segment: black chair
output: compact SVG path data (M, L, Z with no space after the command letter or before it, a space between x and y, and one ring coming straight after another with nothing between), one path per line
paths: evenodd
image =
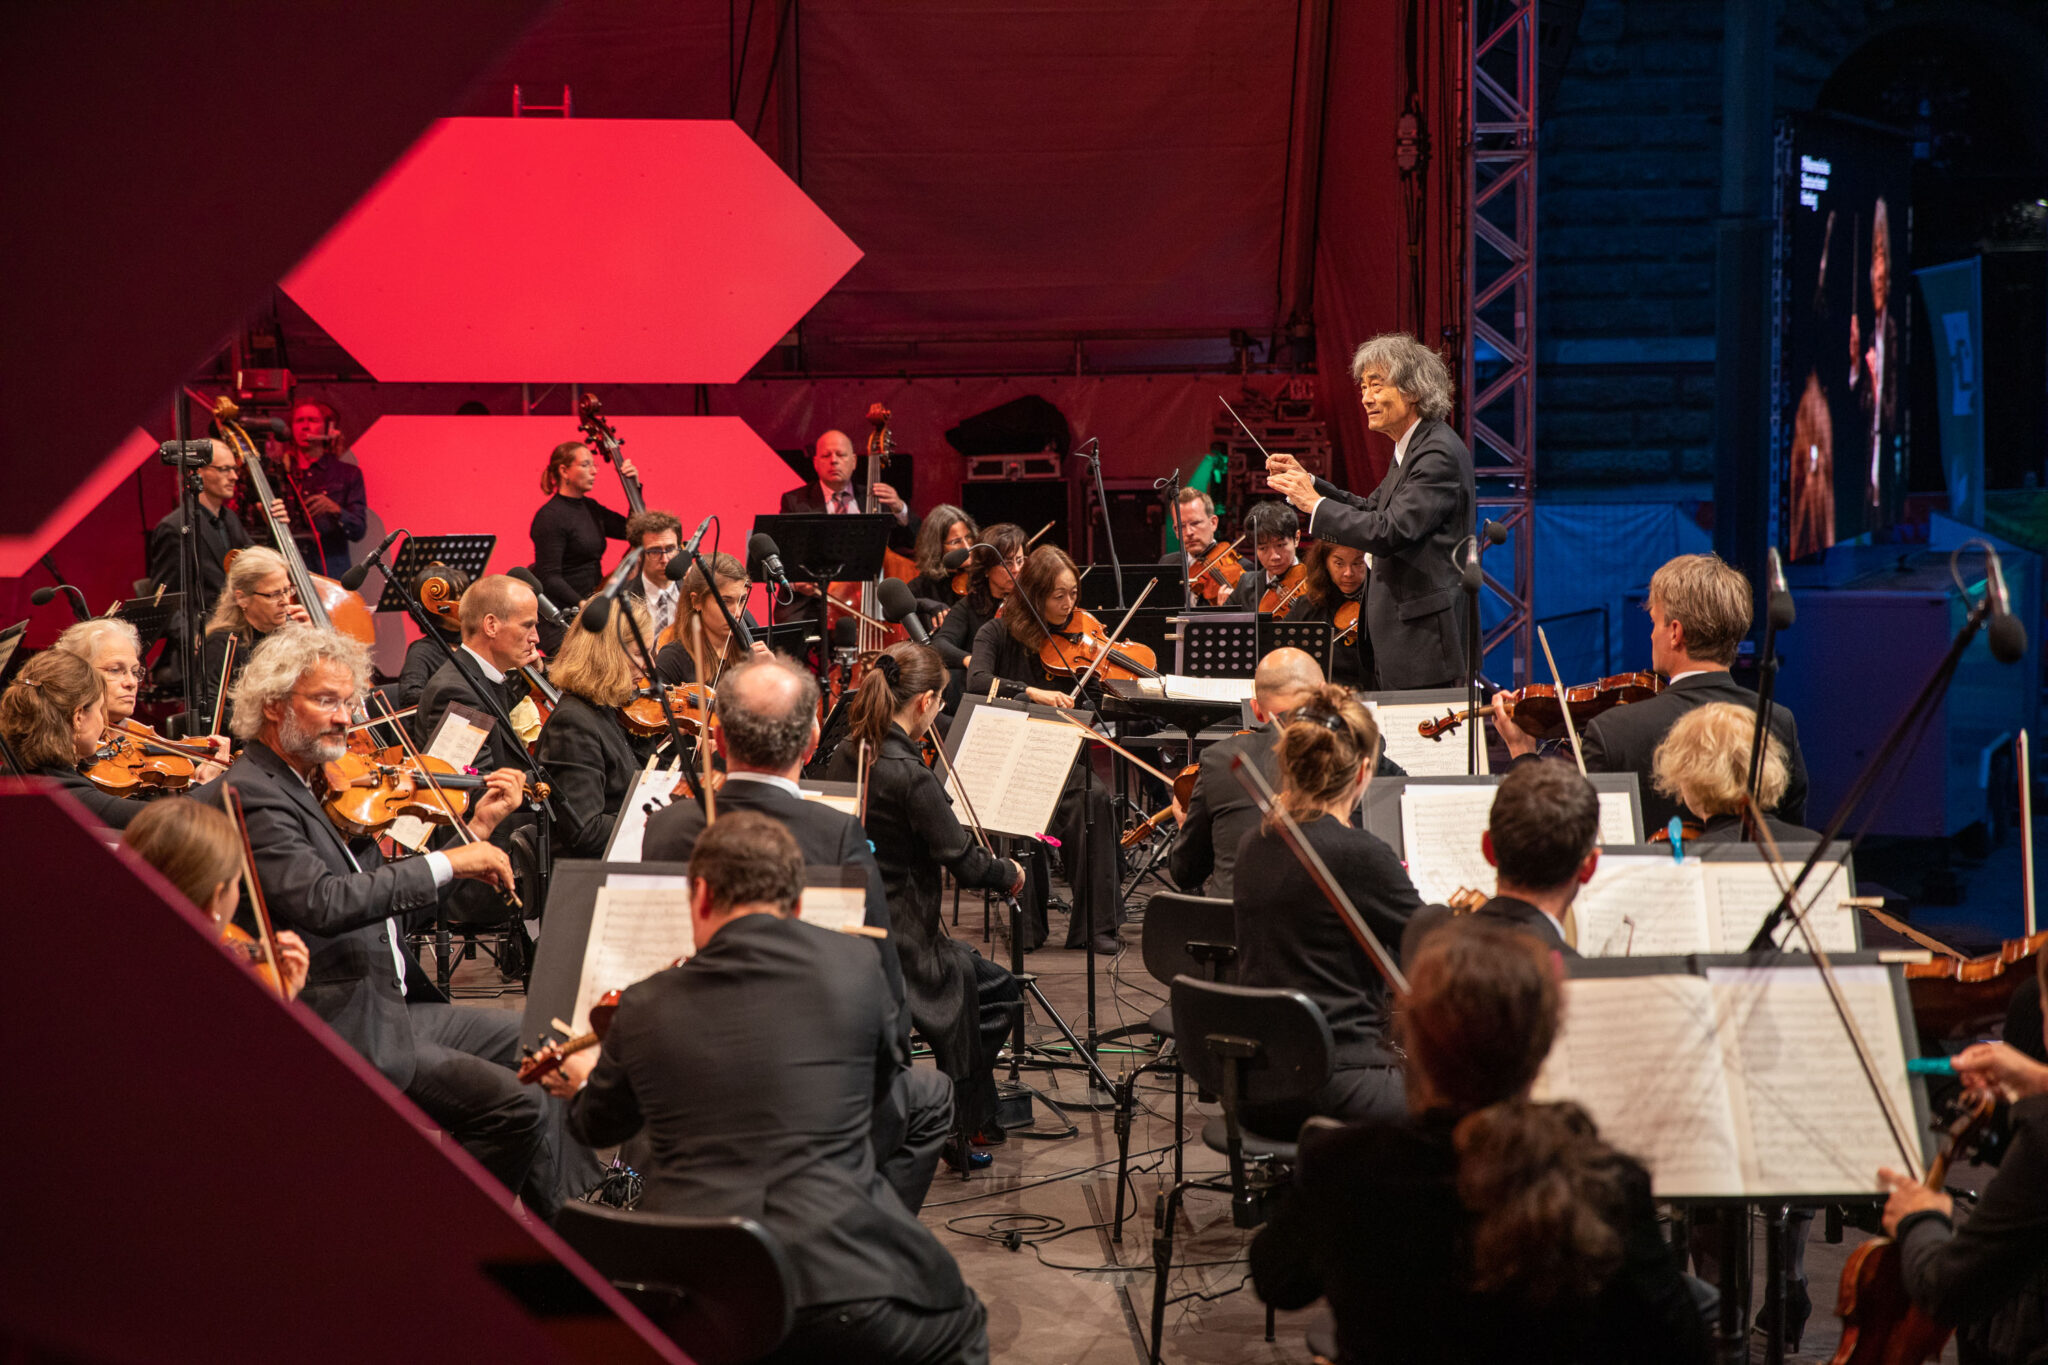
M1250 1132L1238 1119L1243 1106L1277 1104L1313 1093L1327 1082L1333 1069L1334 1045L1331 1029L1318 1007L1302 991L1208 983L1184 974L1173 980L1171 995L1181 1066L1199 1086L1218 1095L1224 1113L1204 1126L1203 1143L1227 1157L1228 1181L1182 1180L1158 1198L1153 1248L1155 1271L1150 1361L1159 1362L1175 1225L1186 1190L1203 1189L1230 1194L1233 1225L1246 1230L1265 1222L1269 1199L1276 1194L1296 1156L1296 1142ZM1266 1340L1274 1340L1273 1310L1267 1306Z
M1187 973L1203 981L1231 981L1236 957L1234 909L1230 900L1163 892L1147 901L1140 948L1146 969L1160 984L1168 986L1179 976ZM1156 1059L1125 1073L1119 1082L1115 1123L1119 1154L1112 1241L1122 1242L1130 1134L1135 1114L1137 1079L1148 1070L1172 1068L1175 1078L1174 1143L1174 1182L1183 1179L1181 1135L1184 1125L1184 1077L1172 1051L1173 1019L1170 1003L1155 1010L1145 1023L1103 1033L1103 1041L1140 1034L1154 1034L1169 1041Z
M694 1360L709 1365L735 1365L767 1355L786 1338L793 1321L790 1265L776 1237L756 1221L739 1217L700 1218L625 1211L574 1200L559 1213L554 1230Z

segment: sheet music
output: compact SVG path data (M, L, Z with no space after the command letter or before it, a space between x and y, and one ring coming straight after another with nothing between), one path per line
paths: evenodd
M959 791L963 783L972 808L987 832L1038 838L1049 824L1086 734L1066 721L1037 719L1025 712L990 706L978 706L966 711L966 729L950 758L952 773L945 784L965 823L966 806Z
M1769 863L1708 863L1707 882L1710 913L1716 917L1720 952L1745 952L1766 915L1777 905L1782 895ZM1825 953L1852 952L1857 950L1855 912L1840 905L1851 891L1841 861L1820 862L1801 887L1800 900L1808 910L1808 922ZM1788 950L1806 952L1806 938L1788 921L1777 935L1777 941ZM1791 859L1783 871L1788 882L1803 860Z
M651 814L677 798L690 799L679 768L670 767L659 769L644 769L638 773L621 806L619 816L605 854L605 862L636 862L644 860L644 830Z
M1145 694L1183 700L1210 701L1222 703L1240 702L1253 696L1255 692L1254 680L1249 677L1194 677L1181 675L1163 674L1157 679L1141 678L1136 680L1137 687Z
M1429 740L1420 733L1421 724L1455 708L1448 705L1387 704L1367 700L1366 705L1379 726L1386 755L1411 776L1461 776L1467 773L1469 741L1463 728L1445 732L1438 740ZM1482 743L1479 773L1490 774L1490 760Z
M1712 951L1712 928L1701 862L1695 858L1680 864L1667 853L1644 855L1603 854L1593 877L1573 901L1578 927L1578 950L1587 957L1632 956L1677 956Z
M1709 968L1706 978L1714 994L1737 1120L1752 1139L1743 1164L1748 1188L1775 1195L1832 1194L1877 1190L1878 1167L1902 1168L1904 1160L1816 967L1794 968ZM1915 1121L1893 991L1884 966L1837 966L1836 977L1897 1111L1912 1134Z
M1713 991L1706 980L1682 974L1616 978L1578 978L1567 981L1563 1025L1532 1093L1539 1101L1572 1100L1588 1110L1607 1142L1642 1161L1652 1174L1653 1191L1659 1199L1743 1193L1742 1143L1721 1056Z
M1425 903L1443 903L1460 887L1490 893L1497 875L1482 853L1480 839L1488 824L1496 785L1409 785L1401 793L1401 828L1409 876Z
M805 885L802 895L799 917L806 922L833 930L864 924L866 910L866 887L864 883L853 886L829 886Z
M695 951L689 904L688 877L646 876L629 878L614 877L597 890L574 1010L569 1019L577 1033L588 1031L589 1008L609 990L622 989L670 966L674 961Z
M459 703L451 703L443 714L431 744L422 751L425 755L445 760L461 773L470 767L488 735L491 721L480 713ZM423 820L408 816L394 821L387 832L394 842L415 852L423 848L435 827ZM470 791L450 791L451 802L458 804L469 799Z
M1626 792L1601 791L1597 793L1599 806L1599 843L1604 846L1630 845L1636 843L1634 808L1630 795Z

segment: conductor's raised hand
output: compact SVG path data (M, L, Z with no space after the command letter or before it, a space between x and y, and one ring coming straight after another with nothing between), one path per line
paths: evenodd
M515 881L510 861L504 850L480 838L477 842L455 847L444 851L456 878L485 882L506 893L515 893Z
M1270 486L1283 494L1299 512L1310 512L1321 499L1315 490L1313 478L1297 466L1285 468L1278 467L1273 461L1268 461L1267 480ZM1274 462L1282 457L1274 456Z

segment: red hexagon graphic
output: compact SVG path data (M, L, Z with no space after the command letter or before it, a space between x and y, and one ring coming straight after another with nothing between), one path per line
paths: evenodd
M383 527L371 526L371 537L402 527L417 535L492 534L498 538L488 565L493 573L533 562L530 521L547 496L539 485L550 453L561 441L581 439L573 417L402 416L377 419L352 446L364 477L368 504ZM743 558L755 515L776 510L780 494L797 483L787 464L739 417L639 417L615 418L626 457L636 464L649 507L676 513L688 533L707 513L720 516L718 531L703 543ZM622 514L628 510L615 472L602 465L594 499ZM615 565L624 547L609 545L605 565ZM755 614L765 620L765 605L756 595Z
M725 383L737 381L861 256L859 249L730 121L466 118L436 124L283 283L288 292L379 380L413 382L573 380L606 383Z

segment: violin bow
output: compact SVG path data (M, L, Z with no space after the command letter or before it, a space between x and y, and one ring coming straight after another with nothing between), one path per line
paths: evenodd
M1069 694L1070 701L1078 701L1082 691L1119 643L1121 634L1158 582L1156 577L1149 581L1137 600L1133 602L1094 660L1078 679L1075 686Z
M1561 714L1580 774L1585 777L1587 771L1580 740L1576 726L1570 715L1568 690L1563 682L1543 628L1539 625L1536 632L1556 687Z
M223 807L234 823L238 834L241 877L250 899L257 927L257 940L263 960L271 969L276 991L280 999L286 998L283 971L275 950L274 929L261 886L254 872L252 846L239 792L230 782L222 781L221 786Z
M230 684L234 674L234 663L240 639L233 631L227 633L221 679L216 695L209 733L218 734L223 720Z
M1025 550L1029 549L1057 523L1049 521L1025 542Z
M428 766L403 725L394 723L391 728L399 735L401 749L414 765L414 772L425 781L425 785L451 817L451 824L465 845L481 842L470 828L465 817L450 801L446 792ZM392 719L393 710L379 688L371 694L381 713L376 719L388 721ZM502 894L507 903L515 909L523 909L523 903L515 890L504 890Z
M859 741L857 753L857 786L856 797L857 815L864 826L867 810L867 798L871 761L868 741L864 738Z
M1106 735L1075 718L1066 710L1054 710L1053 715L1080 730L1090 739L1101 744L1122 756L1150 775L1165 783L1171 790L1173 779Z
M1325 898L1337 912L1397 998L1405 998L1409 992L1408 980L1396 961L1306 839L1299 825L1279 802L1263 774L1240 753L1231 756L1231 769L1266 819L1276 819L1286 844Z

